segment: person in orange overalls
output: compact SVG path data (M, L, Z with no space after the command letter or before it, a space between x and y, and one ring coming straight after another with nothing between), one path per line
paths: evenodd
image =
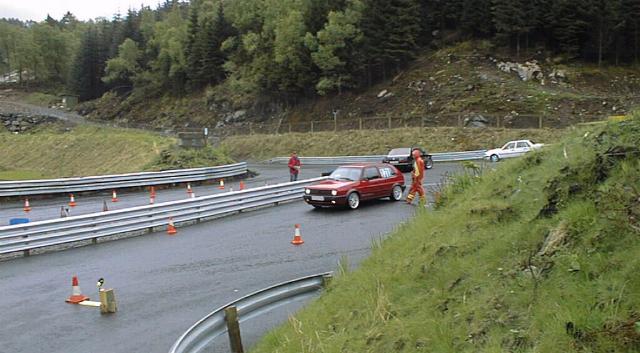
M426 205L426 198L424 189L422 184L424 177L425 165L420 152L418 149L412 151L412 155L414 160L412 175L412 184L408 195L405 201L409 204L412 204L416 193L419 195L419 203L422 205Z

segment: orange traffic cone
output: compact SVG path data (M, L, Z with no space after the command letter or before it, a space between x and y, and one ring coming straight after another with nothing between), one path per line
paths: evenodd
M156 195L156 191L154 186L151 186L150 189L150 193L151 197L154 197L154 199Z
M167 233L170 235L174 235L177 234L177 230L175 226L174 225L172 216L171 218L170 216L167 229Z
M187 186L187 193L190 195L194 194L193 193L190 183L188 183Z
M300 226L299 224L295 224L295 231L293 240L291 242L292 244L297 245L303 244L304 242L302 239L300 232Z
M27 198L25 198L23 210L24 212L28 212L31 211L30 202L29 204L29 199Z
M73 194L70 194L70 200L68 204L71 207L75 207L76 205L75 199Z
M149 202L149 204L154 204L155 202L155 195L152 194L150 197Z
M109 210L105 199L103 202L103 210L101 211L105 212L109 211Z
M78 277L73 275L72 280L72 292L71 296L67 299L66 298L66 302L74 304L77 304L83 301L88 300L89 300L89 297L82 295L79 285Z
M223 190L225 188L224 185L224 180L222 179L219 180L219 185L218 189Z
M244 182L241 180L239 185L239 189L240 191L244 190L245 186Z
M112 193L112 202L118 202L119 200L118 201L116 190L113 190Z

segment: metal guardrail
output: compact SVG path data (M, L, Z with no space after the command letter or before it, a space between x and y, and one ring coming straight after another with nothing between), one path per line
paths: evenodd
M112 189L130 187L146 186L215 179L242 175L247 173L247 162L212 167L172 170L157 172L147 172L113 175L37 180L13 181L0 181L0 197L75 192Z
M347 156L325 157L299 157L302 164L313 165L334 165L358 163L370 163L381 162L386 155L365 155L363 156ZM474 151L454 152L432 153L431 155L434 162L448 162L483 159L485 150L476 150ZM271 163L287 163L290 157L277 157L267 161Z
M202 319L189 328L172 346L169 353L198 353L203 351L219 336L226 332L225 314L223 309L236 305L241 323L279 306L309 297L324 287L327 279L331 277L331 272L319 274L305 277L275 285L271 287L250 294L219 308Z
M0 227L0 254L23 251L27 252L33 249L121 234L131 234L153 231L155 227L167 226L170 216L175 223L197 221L249 209L297 199L303 195L304 186L326 178L315 178L294 182L267 186L240 191L213 195L105 212Z

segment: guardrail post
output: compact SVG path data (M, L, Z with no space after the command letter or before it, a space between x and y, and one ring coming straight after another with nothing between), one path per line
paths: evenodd
M392 127L392 121L391 117L388 117L388 129L390 130Z
M225 315L225 319L227 326L231 349L231 353L244 353L241 340L241 338L237 310L236 306L231 306L224 309Z
M249 122L249 135L253 135L253 131L252 122Z
M359 118L359 130L362 130L363 126L363 119L361 118Z
M310 132L313 133L314 131L314 123L315 122L311 121L310 128Z
M541 129L543 128L543 116L541 115L539 116L538 117L538 128Z
M288 132L291 133L292 131L292 125L290 122L288 125Z

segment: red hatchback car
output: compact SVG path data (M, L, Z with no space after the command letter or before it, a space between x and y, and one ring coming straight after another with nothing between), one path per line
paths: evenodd
M388 164L359 164L339 167L330 174L328 179L309 186L305 190L304 201L315 207L347 206L352 209L358 208L362 200L376 199L389 197L393 201L401 200L405 187L404 176L397 168Z

